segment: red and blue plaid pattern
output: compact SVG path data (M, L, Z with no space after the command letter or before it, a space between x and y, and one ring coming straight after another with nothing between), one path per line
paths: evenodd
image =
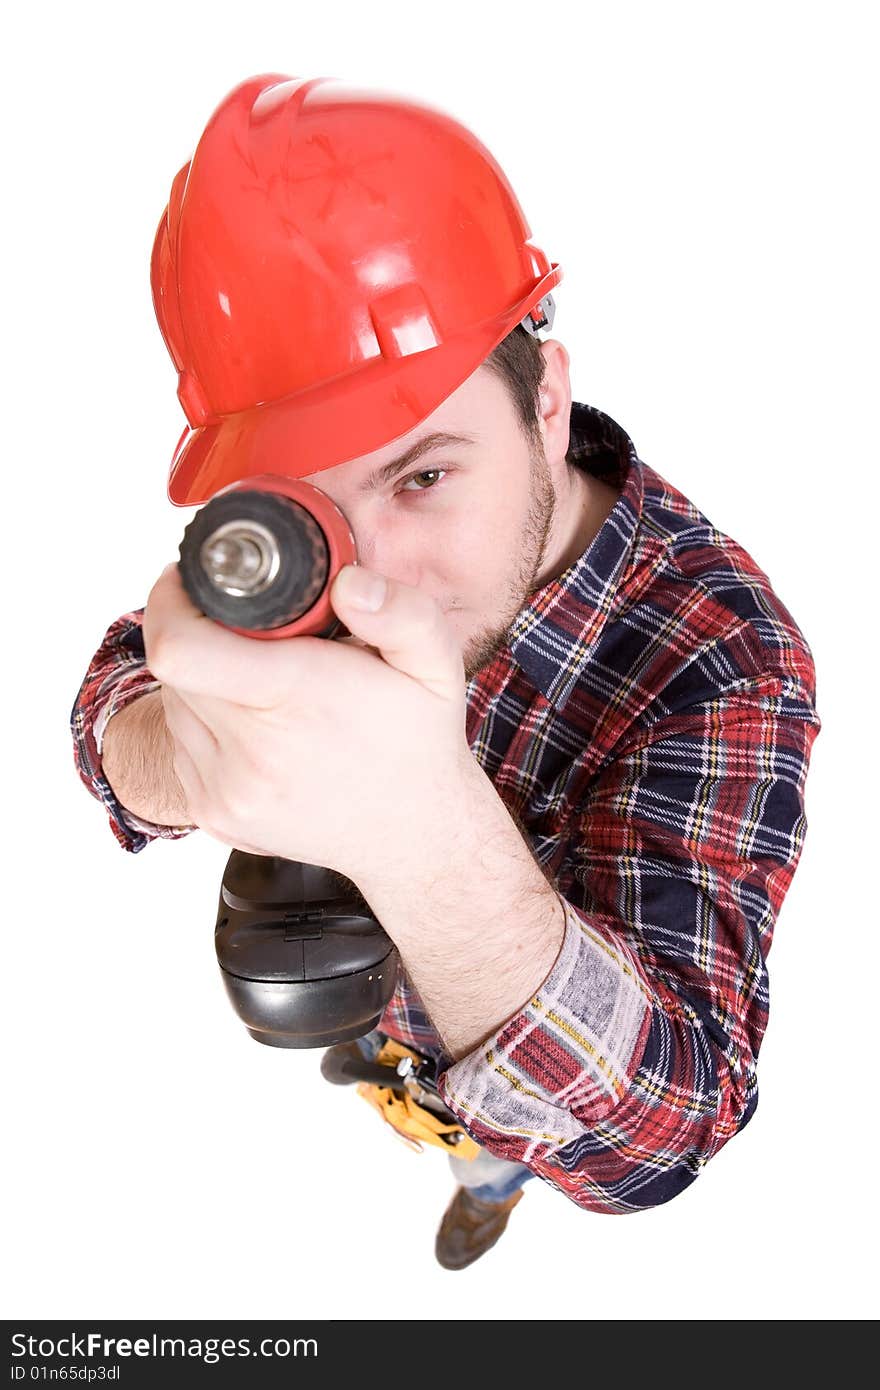
M569 459L619 488L619 499L594 541L570 569L532 596L511 627L508 644L469 684L467 734L472 748L566 905L566 934L559 957L541 989L485 1043L457 1063L448 1057L405 973L379 1026L385 1033L436 1058L444 1099L476 1141L496 1156L520 1161L582 1208L627 1213L669 1201L753 1114L757 1103L756 1063L768 1016L767 958L777 915L799 857L805 832L804 783L813 739L819 730L812 657L803 636L753 559L640 459L628 435L603 411L573 404ZM85 785L105 806L119 843L136 853L155 837L178 838L189 830L140 822L121 807L101 771L101 738L109 716L157 684L145 666L140 609L111 625L87 672L71 714L76 767Z

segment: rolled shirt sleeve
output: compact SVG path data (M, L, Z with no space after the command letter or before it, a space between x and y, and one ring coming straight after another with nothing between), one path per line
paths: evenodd
M90 662L72 708L70 719L75 767L85 787L105 808L111 829L120 845L129 852L137 853L154 839L179 839L195 830L194 826L165 826L146 821L136 816L120 803L103 772L102 755L104 734L109 720L132 702L160 685L147 667L141 623L143 608L122 615L109 627L100 646Z
M669 1200L693 1181L706 1162L751 1118L757 1104L756 1062L768 1015L767 956L778 911L801 852L806 827L803 793L810 748L820 726L811 699L791 683L772 675L741 681L735 691L662 720L626 745L595 783L573 819L568 873L559 880L567 920L561 950L545 982L523 1008L471 1053L442 1070L437 1084L445 1101L474 1139L496 1156L521 1162L586 1210L631 1213Z

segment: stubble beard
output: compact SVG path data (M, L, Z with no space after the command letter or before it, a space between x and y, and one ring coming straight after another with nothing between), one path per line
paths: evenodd
M468 681L491 661L506 644L511 625L536 588L536 581L543 568L556 507L556 496L542 446L539 442L531 447L530 457L531 503L522 530L518 557L511 575L502 618L471 637L466 644L463 653L465 676Z

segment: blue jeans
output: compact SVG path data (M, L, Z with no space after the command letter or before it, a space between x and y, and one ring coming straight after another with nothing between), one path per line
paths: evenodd
M486 1202L504 1202L536 1175L523 1163L498 1158L483 1149L475 1158L468 1160L458 1158L451 1154L447 1155L449 1166L457 1184L468 1189L472 1196ZM376 1029L356 1040L366 1060L373 1061L385 1040L385 1036Z

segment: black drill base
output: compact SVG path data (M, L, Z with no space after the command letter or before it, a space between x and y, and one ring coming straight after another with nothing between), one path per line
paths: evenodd
M396 949L355 885L343 875L323 867L233 850L223 874L215 933L216 954L229 999L253 1039L268 1045L289 1048L322 1048L357 1039L376 1027L395 990L399 961Z

